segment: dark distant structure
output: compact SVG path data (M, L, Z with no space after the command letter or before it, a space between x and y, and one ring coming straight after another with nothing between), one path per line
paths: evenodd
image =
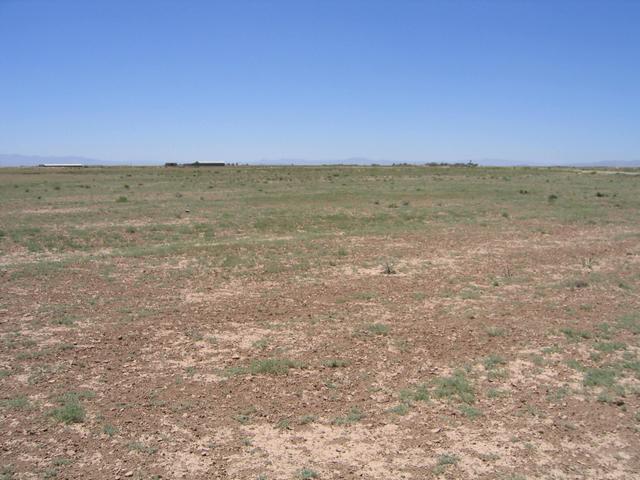
M224 167L226 163L222 162L201 162L195 161L197 162L183 164L183 166L196 167Z
M177 167L178 165L178 163L174 162L167 162L163 165L166 167Z

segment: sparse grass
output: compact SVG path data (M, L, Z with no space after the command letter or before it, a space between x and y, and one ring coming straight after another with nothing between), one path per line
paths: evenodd
M498 355L494 355L492 354L484 359L483 364L486 370L492 370L496 368L497 366L504 365L508 362L502 357Z
M622 368L627 369L633 371L637 379L640 379L640 361L638 360L626 360L621 363Z
M154 454L158 451L157 447L145 445L144 443L136 441L132 441L127 444L128 450L150 455Z
M270 358L264 359L253 360L249 366L239 366L229 367L221 372L225 376L230 377L247 374L262 375L287 375L290 369L300 369L305 368L305 364L295 360L284 358Z
M29 399L25 396L18 396L13 398L0 401L0 407L13 410L23 410L29 408L30 404Z
M301 417L300 418L298 423L301 425L305 425L313 423L317 421L317 417L313 415L305 415Z
M624 402L621 403L610 391L604 391L600 392L597 398L597 402L602 403L608 404L610 405L623 404Z
M354 298L359 300L368 301L372 300L376 297L376 293L366 292L362 292L355 295L354 294Z
M544 357L538 354L531 354L529 357L532 363L538 367L543 367L546 365L546 361Z
M491 388L487 390L487 398L493 399L507 396L508 394L506 391L495 388Z
M420 384L412 388L404 389L400 391L400 398L403 402L407 403L411 403L413 401L420 401L425 402L429 400L430 396L428 386L425 384Z
M475 419L479 417L484 416L483 415L482 411L472 406L464 404L460 406L460 412L465 416L472 419Z
M492 369L488 371L487 372L487 379L491 381L498 380L504 380L508 378L509 377L509 373L508 369L501 368L499 369Z
M455 455L451 454L443 454L438 457L436 466L434 469L434 473L439 475L444 472L444 471L447 466L456 465L459 461L459 457Z
M248 373L250 371L248 368L241 366L235 366L231 367L228 367L221 371L222 374L227 377L231 377Z
M323 362L323 365L330 368L339 368L348 366L349 362L345 360L337 359L330 359Z
M12 480L14 479L15 471L14 467L11 465L6 465L0 468L0 480Z
M589 283L586 280L582 279L574 279L576 280L571 280L567 282L567 286L572 289L581 289L589 287Z
M619 342L596 342L593 346L595 349L601 352L609 353L621 350L625 350L627 347L625 343Z
M346 425L358 422L367 416L357 407L352 407L349 411L345 416L335 418L333 422L334 425Z
M44 479L50 479L57 478L58 474L59 473L57 469L53 468L49 468L44 471L43 476Z
M85 389L86 390L71 391L64 394L58 397L57 396L58 401L64 401L68 399L74 399L83 400L92 399L96 396L95 392L91 390Z
M562 347L561 347L557 345L553 345L553 346L542 348L542 353L546 355L549 355L558 353L562 353L563 351Z
M269 358L271 359L258 360L254 360L251 364L249 371L253 374L284 375L286 375L290 369L296 368L297 369L305 367L301 362L284 358Z
M203 335L200 331L196 330L190 330L186 332L185 331L185 336L191 340L195 342L203 341L204 337Z
M598 330L597 334L598 338L604 339L606 340L611 339L615 332L613 326L608 323L604 322L597 325L597 330Z
M298 478L302 480L305 480L319 477L318 473L311 469L305 467L298 472Z
M574 359L567 359L566 361L565 359L565 364L569 367L577 371L583 371L586 369L585 368L578 360Z
M547 394L547 400L554 402L559 402L565 399L570 393L570 389L566 386L562 386L552 390L549 390Z
M169 415L179 428L167 444L185 440L216 423L233 429L239 463L261 455L249 441L250 429L236 423L252 423L313 433L340 414L335 431L371 432L388 422L400 424L403 436L414 438L434 421L448 429L482 422L504 424L523 437L516 453L531 467L543 452L524 451L524 426L545 429L546 423L528 416L547 414L562 434L599 436L619 425L640 431L640 424L628 424L636 410L640 361L629 354L637 351L640 320L634 304L640 277L633 267L640 231L637 227L640 191L637 175L588 175L567 169L466 169L431 167L334 167L327 168L121 169L85 169L81 172L5 171L0 175L2 280L7 292L0 301L2 349L1 398L26 393L36 404L26 412L2 410L7 418L21 422L14 430L31 432L17 475L42 476L49 465L28 460L50 435L71 429L42 422L41 408L47 409L48 390L66 385L94 385L104 403L77 396L75 402L85 408L87 441L74 444L74 457L81 461L99 442L141 464L135 475L168 474L166 459L147 458L142 448L126 452L127 441L139 440L154 446L164 435L139 436L154 415ZM357 475L312 454L294 469L309 466L326 476ZM445 443L416 445L428 463L448 448L460 454L447 435L427 435ZM505 455L500 462L481 464L481 476L500 478L513 469ZM510 238L519 240L487 263L480 252L499 247ZM546 451L547 464L569 472L570 460ZM449 466L443 477L463 477L466 471ZM581 472L599 468L595 458L584 459ZM372 417L364 420L349 408L356 403ZM157 366L157 382L147 385L143 378ZM462 428L458 443L463 446L474 436ZM471 368L451 375L446 368L459 368L466 361ZM209 378L226 366L230 378ZM511 370L527 378L502 381ZM432 472L407 470L404 474L429 477ZM559 191L561 198L549 205L546 197ZM626 415L612 409L623 398ZM594 409L593 415L574 416L576 410ZM128 380L117 375L121 368L135 375ZM603 231L611 248L599 248ZM397 263L387 271L384 260L398 258ZM451 376L433 382L434 375L445 371ZM576 422L569 433L562 416ZM21 337L7 337L9 329L22 332ZM144 307L154 310L147 318L139 314ZM308 362L309 369L301 372L299 360ZM151 389L163 392L156 398L148 397ZM60 467L58 478L73 474ZM119 194L129 198L113 206ZM105 419L122 427L120 434ZM36 307L54 301L49 310ZM598 200L596 190L610 195ZM246 408L253 401L260 412ZM66 316L79 320L59 323ZM572 328L559 335L559 326Z
M54 409L49 413L52 417L60 422L67 424L80 423L84 422L85 418L85 411L77 396L73 395L66 395L59 400L60 407Z
M474 286L470 286L465 288L461 290L459 295L461 299L466 300L472 300L479 299L482 293L478 288Z
M583 381L584 386L591 387L597 386L608 387L612 387L615 383L616 377L616 373L614 370L606 368L590 368L586 370L585 375Z
M567 338L573 341L577 341L585 339L589 339L593 336L590 332L582 330L577 330L568 327L560 328L560 332L564 334Z
M276 424L276 428L282 430L290 430L291 428L290 421L288 418L284 418L279 420Z
M267 348L267 347L269 343L268 339L264 338L266 339L262 339L255 341L252 345L252 347L255 349L259 349L263 350L263 349Z
M473 403L475 400L475 394L473 388L467 379L463 371L457 370L452 376L439 378L435 380L436 387L433 393L436 398L443 398L448 400L455 399L464 403Z
M621 316L617 321L617 327L621 329L626 330L635 335L640 334L640 313L632 313Z
M366 330L371 334L376 335L386 335L389 333L390 329L388 325L380 323L373 323L366 326Z
M488 336L491 337L502 337L506 334L506 330L504 328L495 326L490 326L485 329L485 330Z
M402 416L407 414L409 411L409 406L405 403L401 403L396 406L392 407L386 411L390 413Z
M76 323L76 318L72 316L67 315L55 319L53 322L55 325L72 326Z
M235 415L232 418L242 425L248 424L251 420L253 414L256 413L256 408L252 406L241 410Z

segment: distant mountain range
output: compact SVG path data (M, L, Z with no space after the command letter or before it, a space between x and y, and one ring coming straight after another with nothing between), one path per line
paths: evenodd
M591 163L579 164L575 164L571 166L584 167L606 167L629 168L633 168L640 167L640 160L633 160L631 161L604 161Z
M640 159L628 161L609 160L594 162L554 162L550 161L544 162L515 162L511 160L491 158L485 158L483 159L476 159L471 161L482 166L527 167L542 167L559 166L570 167L593 168L633 168L640 167Z
M33 166L48 163L79 163L86 165L161 165L165 161L131 162L102 160L78 156L45 156L10 154L0 154L0 167ZM590 168L635 168L640 167L640 159L629 161L620 161L612 160L608 161L567 163L557 162L516 162L505 159L486 158L482 159L461 160L460 163L471 161L482 166L524 166L537 167L560 166ZM379 160L362 157L351 157L346 159L322 160L315 160L288 158L278 159L262 159L248 163L255 165L323 165L332 164L355 165L390 165L394 163L423 164L429 163L425 161L395 162L390 160Z

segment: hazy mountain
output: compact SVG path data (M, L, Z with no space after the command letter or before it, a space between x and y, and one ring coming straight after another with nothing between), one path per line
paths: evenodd
M640 160L622 161L618 161L613 160L609 161L605 161L586 163L581 163L571 164L571 166L582 167L595 167L628 168L635 168L640 167Z
M558 162L550 161L532 162L522 161L518 162L506 159L490 158L485 158L473 160L472 161L482 166L509 167L551 167L555 166L570 167L589 167L594 168L598 167L602 168L606 167L613 168L627 168L640 167L640 160L624 161L619 161L613 160L594 162Z

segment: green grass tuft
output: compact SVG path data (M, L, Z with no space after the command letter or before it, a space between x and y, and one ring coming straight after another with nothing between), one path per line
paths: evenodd
M15 410L23 410L28 408L30 404L29 399L25 396L18 396L13 398L0 401L0 405L4 408Z
M334 419L333 424L336 425L345 425L355 423L361 420L367 416L357 407L352 407L347 415L342 417L338 417Z
M620 342L597 342L593 345L596 350L607 353L609 353L620 350L624 350L628 347L624 343Z
M305 366L300 362L283 358L270 358L272 359L255 360L251 363L250 372L253 374L286 375L291 368L302 368Z
M605 368L590 368L586 370L585 375L583 381L583 385L589 387L599 386L608 387L612 387L615 383L616 376L616 372L613 370Z
M564 334L567 338L574 341L578 341L584 339L588 339L592 338L592 334L587 331L576 330L571 328L566 327L560 329L560 332Z
M406 403L410 403L413 401L428 401L430 398L428 387L426 384L420 384L412 388L408 388L400 391L400 400Z
M298 476L301 480L305 480L319 477L318 473L313 470L307 468L303 468L298 472Z
M50 413L51 416L60 422L67 424L82 423L85 419L85 410L76 397L68 397L63 401L61 406L52 410Z
M460 407L460 411L463 415L472 419L475 419L479 417L484 416L483 415L482 411L472 406L468 405L465 404Z
M505 359L498 355L490 355L484 359L483 364L486 370L491 370L495 368L500 365L504 365L507 363Z
M456 399L465 403L473 403L475 400L475 394L473 388L462 371L456 371L452 376L439 378L435 380L436 389L434 390L434 394L437 398Z

